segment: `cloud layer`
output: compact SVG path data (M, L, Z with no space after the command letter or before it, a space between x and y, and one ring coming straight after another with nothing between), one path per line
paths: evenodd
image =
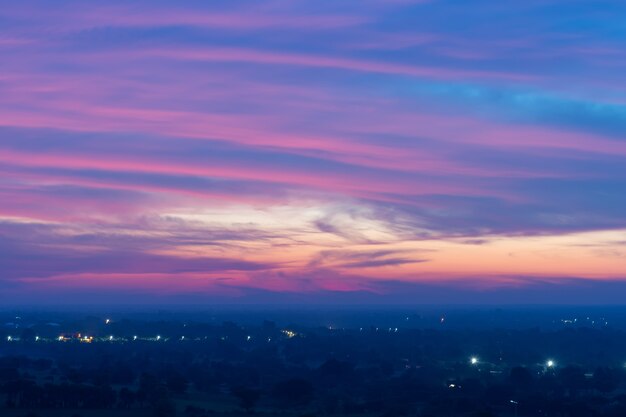
M0 10L0 150L0 296L13 302L82 299L104 302L141 295L161 300L199 299L266 300L269 293L309 300L405 300L408 293L433 301L446 301L445 289L457 303L481 294L481 300L497 302L504 291L520 303L537 300L537 288L563 288L564 301L601 302L601 296L586 300L576 288L626 279L626 59L625 6L620 1L578 2L533 0L524 2L395 1L289 2L278 0L263 2L236 1L222 3L141 1L97 4L69 1L15 2Z

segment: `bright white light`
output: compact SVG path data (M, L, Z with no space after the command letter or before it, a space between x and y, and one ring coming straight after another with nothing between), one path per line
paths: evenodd
M12 341L12 337L11 336L7 336L7 341L10 341L8 342Z
M108 324L106 325L110 324L111 320L110 319L106 319L105 322L105 324Z
M184 340L185 338L185 336L181 336L181 340Z
M247 341L250 341L251 340L251 336L247 336Z
M549 360L546 362L546 366L549 368L551 368L555 366L555 364L553 360Z
M39 336L36 336L35 339L35 341L38 341L39 340Z
M157 335L156 338L157 341L161 339L161 336L159 335Z
M112 341L113 340L113 336L111 336L113 335L109 336L109 340Z
M137 340L137 336L133 336L133 340Z
M472 357L470 358L470 362L472 365L476 365L478 362L478 358L476 357Z

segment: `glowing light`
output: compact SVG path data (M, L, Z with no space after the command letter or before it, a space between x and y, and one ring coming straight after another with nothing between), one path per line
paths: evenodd
M110 324L111 320L110 319L106 319L105 322L105 324L108 324L106 325Z
M161 338L161 336L159 335L158 336L157 334L156 339L158 342Z
M12 341L12 336L7 336L7 341L10 341L8 342Z
M137 340L138 337L135 335L134 337L133 335L133 340Z
M470 358L470 362L472 365L476 365L478 362L478 358L476 357L472 357Z
M35 341L39 341L39 336L36 336L35 339Z
M549 368L553 368L555 366L555 362L553 360L549 360L546 362L546 366Z
M297 334L296 332L289 330L282 330L282 333L286 335L288 338L292 338L296 336Z
M113 341L113 336L111 336L113 335L109 336L109 341Z
M247 336L247 339L245 340L250 341L251 340L251 336Z

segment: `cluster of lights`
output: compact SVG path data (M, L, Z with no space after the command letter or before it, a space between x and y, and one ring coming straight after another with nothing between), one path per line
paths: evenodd
M292 338L296 336L297 334L297 333L290 330L282 330L282 333L286 335L288 338Z

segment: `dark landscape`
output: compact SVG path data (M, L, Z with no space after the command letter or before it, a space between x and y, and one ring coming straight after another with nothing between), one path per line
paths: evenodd
M211 415L304 416L623 416L626 411L626 310L619 308L520 308L513 310L495 308L471 309L414 308L327 310L308 309L297 313L301 322L292 322L293 311L260 309L201 312L168 311L123 313L118 310L114 316L73 313L22 312L2 315L3 326L0 347L0 373L3 416L207 416Z

